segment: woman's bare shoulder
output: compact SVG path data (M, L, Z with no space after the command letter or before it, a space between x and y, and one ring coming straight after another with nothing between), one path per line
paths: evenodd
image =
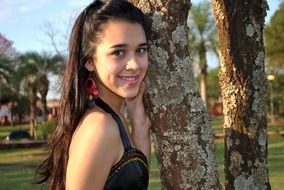
M69 157L67 169L67 176L66 178L67 186L73 186L79 187L76 189L85 189L82 187L97 187L94 189L98 189L102 188L106 180L110 170L112 166L117 160L121 153L121 144L118 127L115 122L109 114L97 111L86 114L82 121L79 125L72 138L71 143L69 150Z
M73 135L71 143L74 144L80 143L78 144L84 143L104 146L113 145L118 141L116 140L120 140L119 131L119 130L115 121L110 114L103 112L99 111L95 111L86 114L81 121Z

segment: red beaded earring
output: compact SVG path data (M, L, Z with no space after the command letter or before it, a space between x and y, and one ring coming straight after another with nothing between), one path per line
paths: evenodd
M99 94L99 92L97 88L96 84L91 74L92 73L90 73L84 85L86 90L87 90L88 96L88 108L90 109L94 107L95 103L96 100Z

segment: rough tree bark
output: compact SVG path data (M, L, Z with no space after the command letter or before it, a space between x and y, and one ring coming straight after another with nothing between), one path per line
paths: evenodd
M149 44L150 48L150 67L148 72L146 81L149 85L148 92L146 96L146 104L153 125L152 130L158 161L160 165L160 170L162 185L162 189L167 190L209 189L219 189L220 187L215 156L215 148L213 134L204 104L199 95L193 75L192 67L192 63L188 53L187 40L187 34L188 30L186 24L187 16L190 5L190 1L186 0L131 0L149 16L149 21L151 24L151 32Z
M224 114L225 142L225 189L270 189L268 174L267 149L267 125L265 99L266 85L264 58L263 32L264 20L268 6L266 0L245 0L241 1L219 0L213 0L213 7L218 29L220 48L220 55L221 65L219 77L223 100Z

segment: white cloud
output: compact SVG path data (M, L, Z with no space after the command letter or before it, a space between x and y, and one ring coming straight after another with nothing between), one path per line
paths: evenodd
M36 2L28 0L18 0L17 6L19 11L22 13L26 13L32 11L37 10L51 2L55 0L41 0Z
M14 2L14 0L1 0L0 3L0 22L4 22L9 19L12 14L12 9Z
M21 16L21 14L25 14L29 12L37 10L50 3L57 0L42 0L35 2L36 1L24 0L1 0L0 3L0 22L5 22L7 21L16 15L19 16Z
M10 11L4 10L0 10L0 23L5 21L8 20L9 16L10 18L11 12Z

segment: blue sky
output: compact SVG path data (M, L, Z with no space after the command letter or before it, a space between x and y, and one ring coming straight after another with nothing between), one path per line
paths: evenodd
M62 50L65 49L66 43L63 43L64 39L63 35L68 36L72 24L74 19L83 8L93 0L40 0L36 1L26 0L0 0L0 32L9 39L13 41L15 49L20 53L32 50L42 51L45 50L47 51L52 50L49 43L50 42L44 32L44 23L48 22L52 24L55 29L58 33L56 39ZM268 11L268 17L265 19L268 20L278 7L280 0L268 0L270 11ZM192 0L192 3L197 3L201 0Z
M65 35L70 27L70 23L74 20L75 17L85 6L91 2L91 0L40 0L36 1L26 0L0 0L0 32L10 40L14 41L14 46L19 53L20 53L32 50L42 51L43 50L49 51L51 48L47 37L44 32L44 23L48 22L52 24L56 31L58 31L58 41L62 41L63 38L62 35Z
M50 41L44 31L44 23L51 23L57 34L55 39L58 45L60 50L65 51L67 44L66 35L68 39L70 29L76 17L82 10L86 6L94 0L39 0L35 1L27 0L0 0L0 32L8 39L13 41L13 46L17 52L22 53L35 50L39 52L46 51L51 51L55 50L50 46ZM57 88L58 90L58 79L51 77L51 88L48 94L48 99L58 97ZM273 14L278 8L281 0L267 0L270 7L266 21L268 21ZM218 64L214 56L210 57L209 67L213 67ZM195 4L202 1L200 0L192 0L191 2Z

